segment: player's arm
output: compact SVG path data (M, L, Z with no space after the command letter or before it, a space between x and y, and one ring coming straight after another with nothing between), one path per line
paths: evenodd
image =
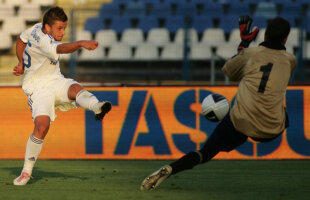
M16 55L18 59L18 63L17 66L15 66L13 70L13 74L17 76L22 75L24 73L23 58L23 53L26 47L27 43L24 43L21 39L20 37L17 38L16 47Z
M79 41L68 43L59 44L56 49L58 54L62 54L71 53L81 48L84 48L88 50L93 50L97 48L98 46L98 42L94 41L88 41L82 40L80 41Z

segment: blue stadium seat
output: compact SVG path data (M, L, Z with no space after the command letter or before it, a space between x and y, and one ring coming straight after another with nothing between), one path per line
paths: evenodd
M306 21L305 25L305 29L308 35L309 33L310 35L310 15L307 15L305 18L305 23Z
M85 23L84 28L86 30L90 31L91 33L95 33L100 30L106 29L105 25L102 19L98 18L88 18Z
M171 8L166 4L158 2L154 4L153 5L153 6L151 10L150 11L150 16L155 16L161 18L166 18L172 16Z
M281 4L280 5L292 2L292 0L273 0L272 2L277 4Z
M309 7L310 3L309 0L296 0L295 2L299 3L303 5L308 5Z
M127 4L127 5L124 11L124 16L127 17L134 18L143 17L145 14L145 8L143 3L141 2L137 2L129 1Z
M280 12L280 15L285 18L290 18L299 19L301 17L302 13L302 5L300 3L294 2L296 3L291 2L289 3L283 4L282 8Z
M184 28L184 18L181 16L176 16L172 17L168 17L166 20L166 22L165 26L168 30L169 32L173 34L176 33L177 30L181 28Z
M158 1L150 0L141 0L139 1L145 4L153 4L157 2Z
M219 24L219 28L223 29L224 33L226 34L230 34L230 33L233 29L238 28L239 24L238 26L238 20L239 16L235 15L231 15L233 16L221 16L220 19Z
M256 5L260 2L264 2L267 0L246 0L248 4L252 4Z
M170 5L173 4L183 4L189 2L186 0L164 0L163 3L166 4Z
M212 0L189 0L191 1L187 2L195 5L200 4L211 3L214 1Z
M265 17L269 19L276 17L278 15L277 10L276 4L273 2L262 2L258 3L254 13L254 16L258 16Z
M244 2L241 2L237 0L233 1L231 1L230 4L229 9L227 15L240 15L238 16L246 15L250 15L250 11L249 4Z
M193 18L192 24L192 28L194 28L197 32L198 34L202 34L205 30L205 29L209 28L213 28L213 19L211 17L205 16L197 16Z
M282 17L289 21L290 24L292 28L295 27L297 27L295 15L291 16L290 15L286 15L284 16L280 16Z
M224 11L221 3L217 2L207 2L209 1L205 2L202 13L202 15L205 15L210 16L214 18L219 18L219 17L224 15Z
M151 16L147 17L143 17L139 19L139 23L138 26L143 32L144 33L148 33L150 29L154 28L158 28L158 21L157 17Z
M99 11L99 17L109 17L111 18L115 16L116 14L118 17L119 13L119 10L118 5L110 3L103 3Z
M184 16L193 16L197 15L197 8L194 4L188 3L180 3L176 9L175 15Z
M212 0L192 0L188 2L190 4L195 7L195 11L194 11L193 15L200 16L201 16L204 10L206 2L207 3L212 3Z
M117 31L115 32L119 34L122 33L125 29L129 28L133 28L132 27L130 18L124 17L114 17L111 22L110 28L112 28L110 29Z
M130 1L126 0L112 0L111 3L117 5L128 5L126 4Z
M253 25L252 25L253 27L256 26L260 28L268 27L267 26L267 18L263 17L252 16L254 17L252 17L253 19Z

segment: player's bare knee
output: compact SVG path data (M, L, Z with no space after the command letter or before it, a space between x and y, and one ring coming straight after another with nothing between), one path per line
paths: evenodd
M34 134L33 132L34 136L35 136L40 139L44 139L49 129L49 124L41 123L39 123L35 125Z
M68 92L68 98L71 100L75 100L78 93L83 90L83 87L81 85L77 84L73 84L69 87Z
M34 136L40 139L44 139L44 138L46 135L49 129L50 124L50 120L49 116L39 116L35 118L35 122L34 133L33 131Z

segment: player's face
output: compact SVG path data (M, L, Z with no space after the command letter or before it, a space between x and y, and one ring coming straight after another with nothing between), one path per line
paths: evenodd
M56 20L52 26L50 28L50 33L49 33L56 41L60 41L62 40L65 33L65 30L67 26L67 22L64 22Z

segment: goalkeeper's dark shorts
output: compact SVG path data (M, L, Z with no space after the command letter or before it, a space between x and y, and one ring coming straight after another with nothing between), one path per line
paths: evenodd
M223 151L228 152L235 149L242 144L248 139L248 136L247 136L240 132L236 130L230 118L230 114L228 113L215 129L205 144L200 151L202 153L203 157L203 162L205 162L213 158L218 152ZM274 138L251 138L254 140L260 142L266 142L271 141L278 137L278 136L282 134L282 132L273 137ZM285 127L288 127L288 118L286 114L286 123Z

